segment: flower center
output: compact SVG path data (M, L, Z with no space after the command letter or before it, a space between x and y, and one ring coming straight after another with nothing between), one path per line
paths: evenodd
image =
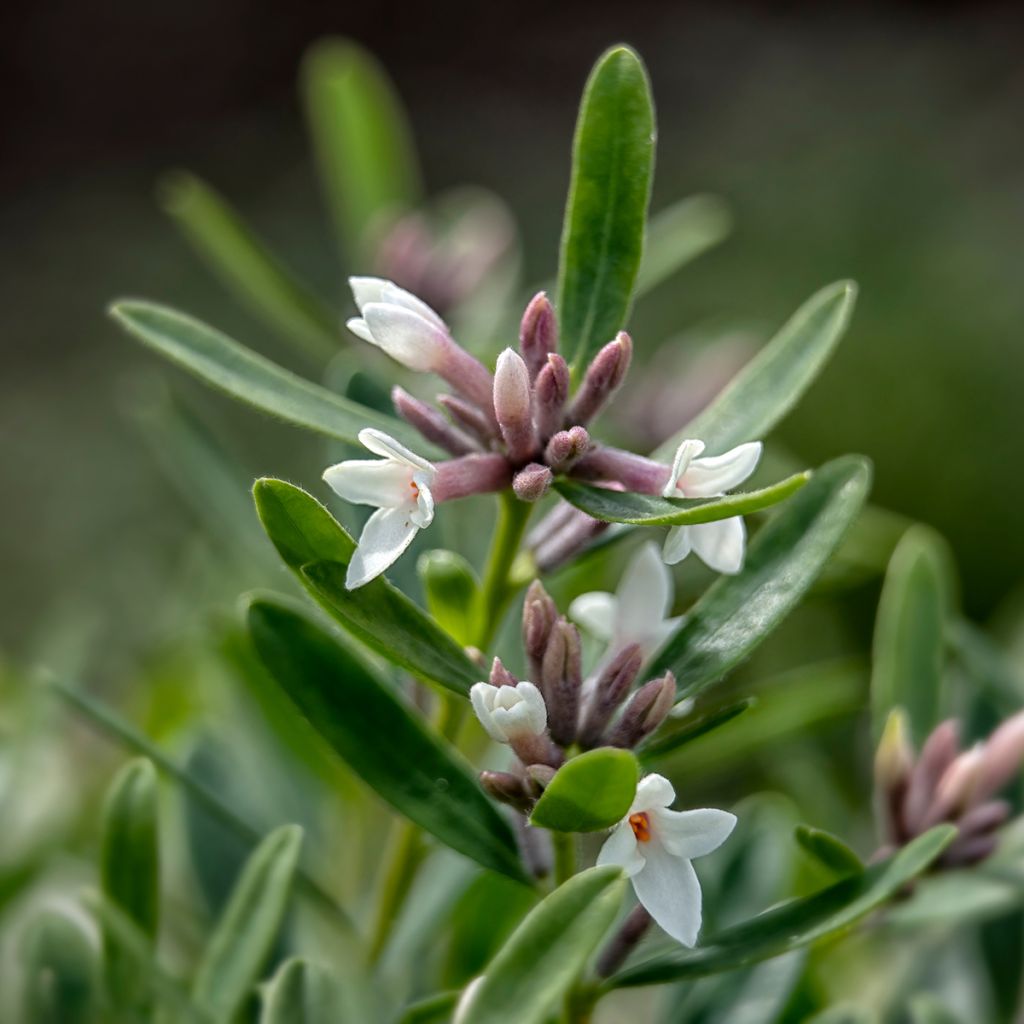
M414 497L418 499L420 491L419 485L417 484L415 480L410 481L410 486L413 493Z
M644 812L629 815L628 821L632 829L637 840L644 843L650 841L651 835L650 819L648 814Z

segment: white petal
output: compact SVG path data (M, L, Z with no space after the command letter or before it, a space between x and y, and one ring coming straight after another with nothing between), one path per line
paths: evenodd
M372 333L369 327L361 317L356 318L351 318L346 321L346 327L354 334L362 340L370 343L375 344Z
M378 576L397 560L410 544L419 528L409 519L410 507L401 508L384 508L376 510L369 518L360 536L357 548L353 554L347 571L346 586L349 590L356 589Z
M516 687L530 713L532 731L538 735L547 727L547 714L545 701L539 689L532 682L524 681L519 683Z
M746 532L742 517L737 516L715 522L690 526L693 549L709 568L724 574L737 574L741 569L743 564Z
M419 314L394 304L370 303L363 309L363 317L369 329L373 342L399 363L411 369L426 372L436 369L443 358L448 339L446 332Z
M667 565L675 565L687 557L692 549L692 540L689 526L679 526L670 528L666 537L662 551L662 558Z
M591 592L578 596L569 606L569 616L587 631L599 639L610 641L614 635L618 611L618 602L615 596L606 592Z
M628 642L640 642L647 639L664 619L671 605L673 593L673 586L671 574L662 560L655 543L647 541L632 559L621 580L617 591L619 620L617 626L618 635Z
M364 276L353 276L348 279L357 307L362 311L363 307L369 303L383 301L383 293L385 288L390 282L384 278Z
M435 504L432 492L429 485L434 473L427 474L418 472L413 474L413 481L417 486L416 499L416 507L411 515L413 523L421 528L428 526L433 520Z
M622 821L612 832L601 848L596 861L597 866L616 865L623 868L627 876L634 876L644 867L645 859L639 848L639 844L628 821Z
M496 707L492 713L493 721L496 728L501 730L509 739L524 735L535 735L537 731L534 726L536 720L529 706L519 699L512 707ZM502 689L513 689L510 687L502 687Z
M422 317L446 333L448 329L446 324L437 312L425 302L410 292L389 281L382 292L380 301L386 303L393 303Z
M658 842L671 854L689 859L693 859L708 854L722 845L734 829L737 820L734 814L724 811L710 808L679 812L666 809L656 810L652 816L652 827L656 830Z
M424 472L434 473L435 468L432 463L414 453L389 435L379 430L372 428L365 428L359 431L358 438L360 443L370 451L384 458L398 462Z
M701 925L701 893L699 881L689 860L675 857L652 842L646 845L653 848L645 851L646 862L643 869L631 879L638 899L665 932L687 947L694 947Z
M707 497L721 494L735 487L747 479L753 472L760 458L763 446L761 442L751 442L739 446L721 455L697 459L693 461L680 479L679 487L687 497Z
M327 468L322 475L323 480L344 500L355 503L390 508L413 503L414 493L411 489L412 473L409 467L392 461L376 460L348 460Z
M492 714L493 703L497 688L487 683L479 682L472 686L470 692L471 703L478 719L491 738L498 742L505 742L507 737L494 721Z
M675 453L669 477L662 491L663 496L668 497L678 496L677 487L680 479L687 470L692 460L701 454L705 447L704 442L693 439L689 439L681 442Z
M630 812L648 812L655 809L668 807L675 801L675 792L670 782L660 774L649 774L639 782Z

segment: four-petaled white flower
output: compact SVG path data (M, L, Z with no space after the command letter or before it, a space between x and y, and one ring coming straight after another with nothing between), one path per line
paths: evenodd
M512 686L496 686L482 682L474 684L470 691L471 702L477 716L487 733L497 742L507 743L523 736L537 736L543 733L547 724L547 711L544 699L538 688L532 682L524 681Z
M348 567L345 586L349 589L358 588L384 572L407 548L418 530L431 524L434 513L434 501L431 489L436 472L434 465L412 452L388 435L376 429L366 428L359 432L358 439L370 451L382 457L378 460L348 460L329 467L323 472L323 479L339 496L350 502L377 507L366 523Z
M437 370L443 361L450 339L446 324L431 307L411 293L384 279L372 277L351 277L349 282L361 316L347 320L346 327L360 338L377 346L398 362L413 370L428 372Z
M694 947L701 925L701 890L691 860L716 850L730 835L736 823L735 815L720 810L702 809L679 812L668 809L675 798L674 788L664 777L653 773L640 781L629 813L615 828L602 847L597 860L598 865L619 865L630 878L638 900L662 929L685 946Z
M719 496L746 480L756 468L762 449L761 441L742 444L720 455L700 458L705 446L700 440L684 440L677 449L669 477L662 493L666 497L706 498ZM743 517L737 516L713 522L671 528L665 542L662 555L667 564L677 564L693 550L712 570L727 574L735 574L742 568L746 535Z
M608 642L607 654L609 658L633 643L638 644L645 660L655 652L675 629L680 619L667 617L672 605L674 589L671 574L663 562L655 542L646 542L637 552L623 574L615 594L604 592L591 592L578 596L570 606L569 615L596 638Z

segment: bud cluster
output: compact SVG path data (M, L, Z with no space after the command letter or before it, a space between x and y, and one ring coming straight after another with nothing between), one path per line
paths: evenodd
M882 852L897 848L936 825L946 822L956 825L960 833L944 853L939 865L946 867L970 866L988 858L998 846L997 829L1006 822L1012 810L1009 804L995 795L1014 777L1024 757L1024 712L1020 712L1003 723L985 740L962 752L960 748L959 727L955 720L947 720L935 728L916 755L908 737L904 713L896 708L890 715L876 754L875 769L876 799L886 846Z

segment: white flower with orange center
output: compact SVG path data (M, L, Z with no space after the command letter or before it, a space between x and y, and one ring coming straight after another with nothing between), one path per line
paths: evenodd
M653 773L641 780L628 814L615 828L602 847L597 860L598 865L619 865L631 880L637 898L658 925L673 938L689 948L695 946L701 925L701 888L691 861L716 849L729 837L737 821L732 813L714 809L700 809L680 812L669 809L675 798L673 786L663 777Z

